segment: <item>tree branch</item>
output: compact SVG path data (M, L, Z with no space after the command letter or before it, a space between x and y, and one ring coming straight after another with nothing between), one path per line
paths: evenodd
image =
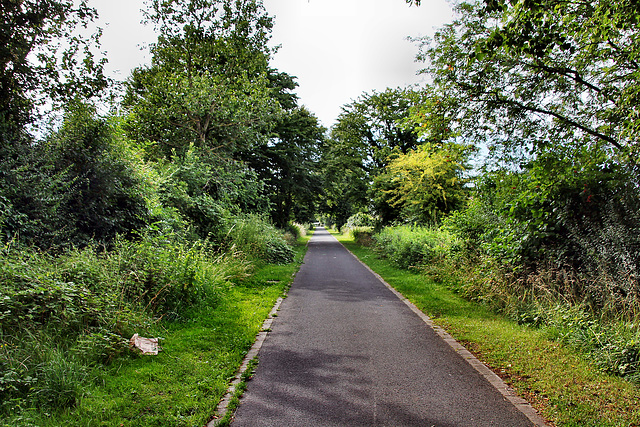
M607 41L610 46L617 51L619 55L624 56L635 69L638 69L639 67L638 63L631 58L628 52L625 51L618 46L614 41L609 38Z
M538 69L545 71L550 74L559 74L563 76L567 77L580 84L586 87L599 93L601 93L602 89L587 81L583 78L578 71L569 68L563 67L553 67L546 65L539 61L536 61L536 63L526 64L532 67Z
M497 102L506 104L510 104L527 111L534 112L551 116L566 124L581 130L612 145L621 151L623 148L621 144L613 138L579 123L559 113L553 111L530 105L524 104L520 102L503 98L497 93L493 93Z

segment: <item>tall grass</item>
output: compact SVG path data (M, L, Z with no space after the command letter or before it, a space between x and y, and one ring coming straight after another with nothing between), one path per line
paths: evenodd
M256 262L286 263L293 259L294 252L284 239L282 233L258 218L246 217L239 219L227 234L229 249L224 251L205 241L188 241L177 236L147 232L137 241L117 240L109 252L97 245L72 250L57 256L33 249L6 244L0 252L0 400L0 415L14 413L22 408L58 409L75 406L89 383L97 377L98 368L128 353L128 339L135 333L156 335L161 332L161 321L183 322L200 306L215 307L232 288L250 275Z
M374 236L377 250L380 255L389 259L397 266L403 268L414 268L418 269L436 259L440 259L444 257L455 253L459 247L459 242L455 236L445 230L435 228L415 226L397 226L384 228Z
M284 232L277 229L267 221L260 216L256 215L246 215L235 218L227 233L227 237L230 238L230 246L232 250L238 250L246 254L255 259L270 263L281 264L285 264L291 262L295 254L291 246L284 238Z
M440 282L469 299L479 302L492 310L503 314L520 323L543 329L550 337L580 351L602 370L640 383L640 318L628 317L628 311L618 317L612 316L610 311L596 313L585 300L584 290L590 288L581 282L582 278L570 270L551 267L527 274L507 268L497 260L481 253L446 229L403 226L385 228L374 236L375 250L379 256L389 259L398 267L423 273Z

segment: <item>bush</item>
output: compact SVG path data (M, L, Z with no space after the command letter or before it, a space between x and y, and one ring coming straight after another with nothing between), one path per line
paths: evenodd
M347 220L344 226L349 229L352 229L356 227L374 227L376 220L372 215L362 212L358 212L347 219Z
M190 227L195 239L209 239L218 243L222 242L228 229L225 218L243 213L259 213L267 211L268 199L261 194L262 186L255 173L242 164L231 160L213 159L192 147L183 155L173 157L170 162L158 164L160 186L158 190L160 202L163 206L174 209Z
M373 231L372 227L367 227L363 226L355 227L355 226L348 229L348 231L351 235L356 243L362 246L372 246L373 242L373 238L372 237Z
M32 249L7 245L0 252L0 375L0 413L11 412L15 399L40 407L70 407L81 397L85 386L95 375L94 368L119 356L128 349L128 340L134 332L147 333L158 318L177 320L187 318L195 307L202 304L215 305L232 280L237 281L247 276L251 264L239 254L220 254L208 243L190 243L172 236L148 232L135 242L122 239L115 242L112 252L99 251L95 245L73 250L58 256Z
M293 261L295 253L292 247L285 241L283 233L277 229L266 220L257 215L246 215L229 218L228 223L230 227L227 233L228 241L227 245L246 254L255 259L270 263L281 264L285 264Z
M6 207L0 219L4 234L28 244L44 249L59 249L86 245L93 241L109 245L117 235L130 235L136 230L146 225L149 219L147 205L143 196L142 183L135 173L131 164L124 158L113 127L104 119L96 117L94 109L85 105L78 104L66 115L64 123L60 130L51 134L46 141L27 144L13 154L11 159L3 159L0 169L0 203Z
M425 227L397 226L385 228L374 236L376 250L380 255L389 259L398 266L405 269L421 267L438 258L455 255L459 250L459 242L452 234L445 230Z
M492 242L495 236L496 230L502 222L500 218L491 211L491 207L486 204L480 197L475 197L469 200L465 209L453 212L443 220L443 228L451 233L461 240L468 254L472 254L476 255L480 252L481 248Z

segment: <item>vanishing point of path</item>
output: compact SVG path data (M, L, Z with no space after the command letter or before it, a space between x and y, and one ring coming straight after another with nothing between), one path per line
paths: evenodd
M421 319L324 229L320 227L311 239L306 257L260 351L259 364L237 411L232 427L283 426L497 426L514 427L535 425L511 403Z

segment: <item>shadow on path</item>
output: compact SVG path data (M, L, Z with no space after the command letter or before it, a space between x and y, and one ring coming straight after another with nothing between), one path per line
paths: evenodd
M323 229L319 229L311 240L305 260L261 350L259 367L238 408L233 426L443 426L532 426L531 422L508 401L370 272Z

